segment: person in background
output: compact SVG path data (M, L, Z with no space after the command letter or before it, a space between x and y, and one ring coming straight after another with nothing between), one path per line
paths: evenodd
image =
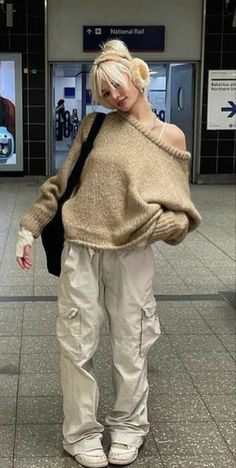
M82 173L79 188L63 207L63 222L65 234L65 242L62 257L62 269L59 281L58 310L56 329L61 351L61 372L64 416L63 433L63 448L85 467L105 467L109 464L127 465L135 460L149 430L147 401L149 390L147 375L147 358L148 352L161 333L153 289L154 267L153 242L162 241L174 246L182 242L187 234L199 226L201 218L190 197L188 178L190 155L186 150L185 136L177 126L162 122L152 111L145 94L150 77L147 64L141 59L133 58L124 43L118 40L111 40L106 43L94 63L91 72L91 80L93 100L113 110L107 114ZM64 164L57 174L46 181L41 188L41 195L21 221L16 253L18 264L24 269L31 268L30 247L34 238L38 237L44 227L54 216L60 198L66 189L67 181L96 115L95 111L84 118ZM105 314L108 314L113 361L112 374L115 402L105 420L111 437L111 444L108 456L104 451L102 444L103 425L97 419L99 392L93 366L93 356L98 346L101 327Z
M72 131L72 139L74 139L78 130L80 123L78 116L78 112L76 108L75 107L72 111L71 117Z
M65 118L65 108L64 103L66 102L62 99L60 99L57 104L56 111L56 115L57 119L56 119L58 124L57 129L57 134L56 139L59 141L63 140L64 120L65 122L64 116Z

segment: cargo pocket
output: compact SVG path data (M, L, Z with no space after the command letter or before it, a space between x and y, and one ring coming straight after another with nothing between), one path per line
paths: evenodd
M56 323L56 332L57 336L60 346L62 352L74 361L80 359L81 353L81 322L80 311L77 307L72 305L68 305L58 304L58 311Z
M66 305L58 303L58 316L61 317L69 319L71 319L77 316L79 312L79 308L75 306L71 305Z
M153 301L147 304L142 308L141 327L140 353L141 357L145 356L151 347L155 342L161 333L160 328L160 324L159 319L157 315L156 308L156 302L153 297Z

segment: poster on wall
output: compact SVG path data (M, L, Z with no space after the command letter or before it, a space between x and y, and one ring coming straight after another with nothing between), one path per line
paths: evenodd
M21 93L21 59L20 54L12 54L0 54L0 171L17 171L23 169L22 140L22 106L21 102L22 98Z
M236 129L236 70L209 70L208 91L207 127L207 130L232 130Z

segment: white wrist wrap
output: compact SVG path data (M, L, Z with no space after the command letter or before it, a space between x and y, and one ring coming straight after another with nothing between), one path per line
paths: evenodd
M32 246L33 241L34 239L33 234L29 231L23 228L22 227L20 231L18 231L18 237L16 245L16 256L19 257L23 257L24 249L25 246L28 245Z

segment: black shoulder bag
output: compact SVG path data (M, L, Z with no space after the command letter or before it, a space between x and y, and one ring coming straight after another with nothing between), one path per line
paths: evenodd
M48 272L56 276L60 276L61 268L61 257L64 241L64 230L62 220L62 206L71 196L74 189L77 185L85 162L89 154L93 147L93 144L106 115L102 113L98 113L95 118L86 141L82 145L80 154L69 178L65 192L58 202L58 207L55 215L49 223L44 228L41 234L42 242L46 256Z

